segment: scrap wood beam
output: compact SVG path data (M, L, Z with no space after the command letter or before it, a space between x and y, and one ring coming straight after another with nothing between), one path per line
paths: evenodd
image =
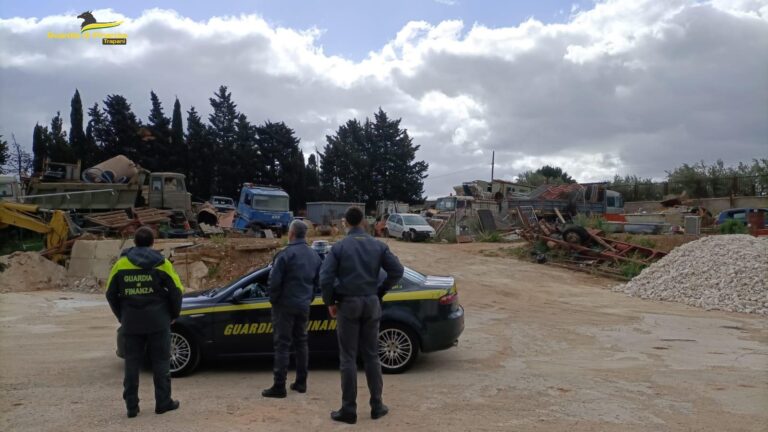
M649 259L643 260L632 258L616 253L604 251L597 251L579 244L570 243L566 241L552 237L541 235L538 237L548 242L551 241L560 246L583 254L587 256L608 261L621 262L630 262L645 265L650 265L651 261Z

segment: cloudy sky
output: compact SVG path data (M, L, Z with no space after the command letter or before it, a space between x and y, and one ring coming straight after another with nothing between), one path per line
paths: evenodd
M369 117L379 107L401 120L421 149L418 157L431 163L425 191L431 196L445 194L462 181L490 177L491 151L496 151L496 177L512 179L518 172L548 164L560 165L580 181L605 180L624 173L661 178L665 171L686 162L724 160L727 164L768 156L768 0L620 0L594 1L386 0L310 0L121 2L112 4L75 1L0 2L0 134L29 146L34 123L47 124L58 109L68 119L71 94L78 88L87 107L113 93L125 95L143 120L149 113L149 90L157 92L169 112L176 95L186 111L191 105L207 115L209 98L220 84L228 85L239 108L253 121L284 121L298 133L306 154L324 146L324 137L348 119ZM91 9L99 21L125 20L117 30L128 35L127 46L102 46L98 40L49 40L48 33L79 32L78 13Z

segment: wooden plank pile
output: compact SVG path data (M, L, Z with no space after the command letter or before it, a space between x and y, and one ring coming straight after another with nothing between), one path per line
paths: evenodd
M121 230L131 225L137 225L156 224L168 222L172 212L167 210L163 210L150 208L139 208L132 210L134 217L130 218L126 212L122 210L103 213L86 217L87 220L93 223L110 229Z

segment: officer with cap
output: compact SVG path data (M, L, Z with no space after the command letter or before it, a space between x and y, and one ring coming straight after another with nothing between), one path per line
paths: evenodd
M180 313L183 290L180 280L171 263L158 252L152 249L154 234L149 227L141 227L135 232L134 241L135 247L126 250L112 268L107 284L106 297L113 312L120 323L125 344L124 399L126 404L128 418L136 417L140 411L138 394L139 372L147 353L152 365L155 395L155 413L160 414L179 408L179 402L171 398L170 356L171 343L170 326Z
M359 353L364 362L366 378L370 394L371 418L377 419L387 414L389 409L382 402L383 381L378 353L378 341L379 325L382 314L380 302L385 293L402 278L404 269L397 258L386 245L367 234L361 226L364 215L361 209L352 206L345 212L345 219L350 228L346 237L331 248L322 265L320 277L323 299L329 310L329 314L337 319L337 335L339 344L342 396L341 410L331 412L331 418L336 421L352 424L356 423L357 369L356 360ZM382 269L387 273L383 284L379 285L379 274Z
M319 269L322 261L318 253L307 245L306 238L307 226L301 220L294 220L289 227L289 245L275 257L269 279L269 295L272 306L272 315L274 346L275 353L273 370L274 374L273 386L262 391L263 397L282 398L287 396L286 387L287 372L291 345L295 346L296 374L295 382L290 385L291 389L300 393L305 393L307 389L308 361L308 342L307 327L311 303L318 286Z

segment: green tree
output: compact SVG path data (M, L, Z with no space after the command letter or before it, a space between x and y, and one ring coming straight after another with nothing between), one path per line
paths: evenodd
M517 182L531 186L536 187L547 183L547 178L545 177L537 171L528 170L522 172L517 175Z
M367 198L361 186L361 179L371 174L366 172L368 168L363 151L365 144L365 130L362 124L356 119L351 119L339 127L335 134L331 136L326 136L327 143L320 155L320 171L321 193L323 199L338 201L359 201Z
M295 135L295 131L282 122L277 123L268 121L256 128L257 136L258 161L257 166L261 168L261 174L257 179L257 183L276 185L281 187L289 194L291 208L296 212L305 205L304 162L304 157L299 145L300 141Z
M707 168L703 160L695 164L691 165L686 163L681 166L676 168L671 171L667 171L667 178L669 186L668 193L677 195L685 192L689 197L698 198L708 197L707 186Z
M263 171L257 146L258 144L257 127L249 122L246 115L241 113L237 116L236 127L237 135L235 147L234 158L232 162L232 177L235 183L235 191L239 189L242 183L247 181L252 182L258 181L258 173Z
M416 154L420 147L414 144L407 131L400 127L401 119L391 120L381 108L374 115L374 120L366 119L363 124L354 119L339 127L335 135L326 137L327 144L320 156L320 172L321 194L325 199L344 200L352 200L366 203L366 207L372 207L377 200L389 199L412 203L423 201L423 184L428 166L426 162L416 160Z
M144 142L142 146L144 155L144 167L151 171L169 171L176 168L173 164L175 157L173 150L170 145L171 125L171 120L164 115L162 104L154 91L150 91L151 108L147 126L150 135L143 138Z
M104 131L104 135L103 149L106 157L110 158L120 154L124 155L136 163L143 166L149 155L145 154L143 143L139 135L139 130L142 126L140 122L132 111L130 103L121 95L108 95L104 102L107 121L107 126Z
M178 98L176 98L174 104L172 116L170 142L170 146L172 157L172 169L183 173L189 178L189 153L184 136L181 108Z
M55 162L74 163L76 158L73 151L68 142L66 133L63 129L63 120L59 112L57 112L56 116L52 119L51 124L49 144L49 156L51 160Z
M22 148L20 144L16 141L15 137L12 133L12 139L13 143L10 147L9 158L6 167L6 172L16 174L20 177L24 177L31 174L33 161L31 155Z
M640 201L659 200L663 198L662 190L655 184L651 178L641 178L635 175L627 175L623 177L619 175L615 175L613 180L609 184L608 188L620 192L626 201Z
M186 146L192 156L189 160L189 169L188 186L194 198L198 200L208 200L213 193L212 184L214 172L212 163L215 144L209 135L209 131L194 107L191 107L187 114Z
M315 154L311 154L308 159L305 171L305 196L306 202L313 202L318 200L320 195L320 191L319 170Z
M50 135L47 127L36 124L33 131L33 141L32 145L33 155L33 173L42 173L44 162L49 155Z
M365 135L367 143L364 148L366 154L365 158L372 173L371 181L367 186L367 206L373 207L376 200L389 199L411 203L423 202L423 185L429 165L423 161L416 161L416 153L420 147L414 144L407 131L400 127L401 119L391 120L380 107L378 112L374 114L374 122L366 120Z
M93 166L106 159L104 149L105 143L109 134L108 126L105 114L99 107L98 103L94 103L94 105L88 110L89 120L87 125L85 134L86 146L89 150L87 159L83 163L83 167L87 168Z
M0 174L6 174L6 166L10 160L10 154L8 142L6 140L2 139L2 135L0 135Z
M77 88L71 100L69 143L75 159L80 161L83 167L89 167L92 161L89 147L83 127L84 120L83 113L83 108L80 94Z
M545 165L534 171L527 170L517 175L517 181L534 187L546 184L551 184L555 185L559 184L576 183L576 181L566 172L562 168L548 165Z
M238 117L237 106L232 99L231 92L227 92L227 86L222 85L213 97L209 99L213 111L209 116L209 134L215 145L212 157L209 161L213 166L212 190L227 195L232 195L237 191L239 180L236 176L237 174L232 168L233 164L244 162L236 160L237 128L236 124Z

